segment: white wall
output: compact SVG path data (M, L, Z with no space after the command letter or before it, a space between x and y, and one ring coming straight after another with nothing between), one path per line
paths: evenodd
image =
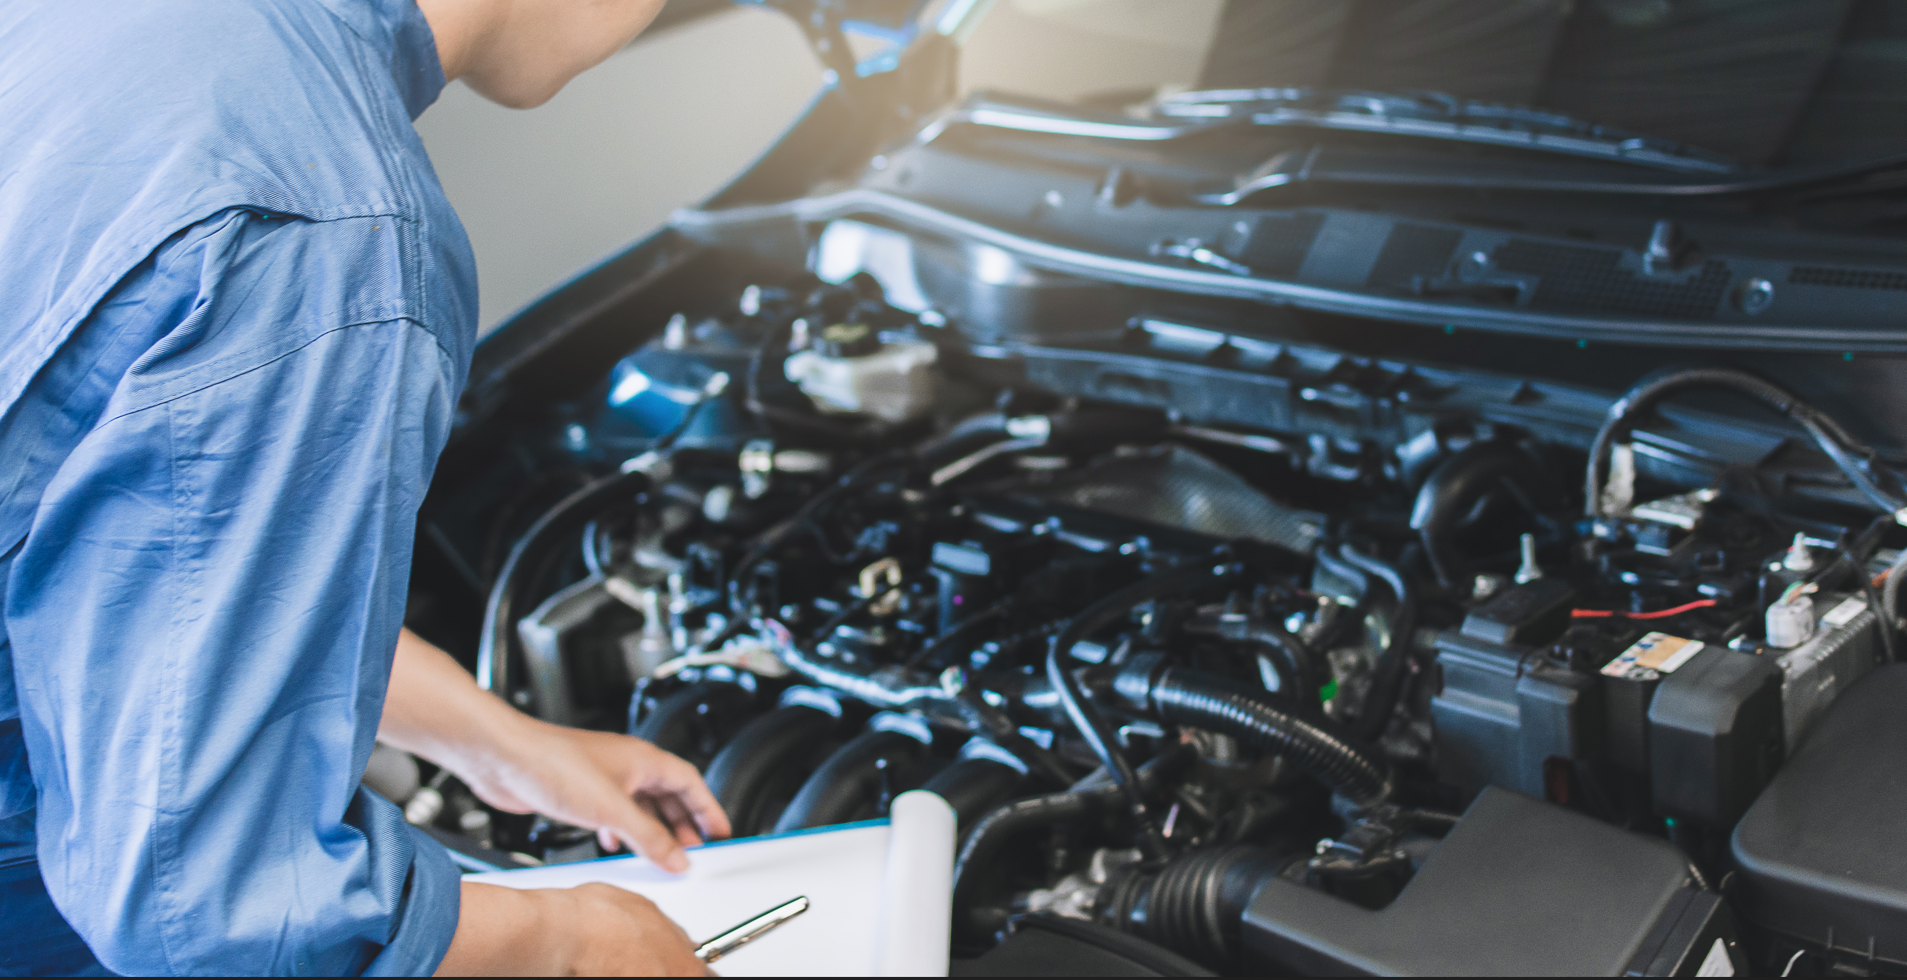
M672 210L702 199L725 183L776 138L820 87L820 69L797 28L784 17L756 6L730 11L644 39L581 77L546 105L526 112L501 108L454 83L417 123L427 149L473 243L479 268L482 328L486 331L545 291L661 225ZM988 88L1067 99L1115 89L1190 83L1216 24L1219 0L1011 0L997 4L970 39L961 62L961 89Z
M1182 89L1194 81L1217 25L1222 0L1008 0L994 5L963 48L959 82L960 90L990 89L1067 100L1103 93L1165 86Z
M788 125L820 85L820 70L799 32L785 17L757 8L741 8L647 38L582 76L546 105L526 112L501 108L454 83L417 123L441 179L471 238L479 268L482 330L487 330L546 290L661 225L672 210L705 198L743 168Z

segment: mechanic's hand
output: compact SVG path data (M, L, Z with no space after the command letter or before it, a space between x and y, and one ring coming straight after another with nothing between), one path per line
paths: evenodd
M694 942L647 898L608 884L594 883L563 889L518 889L464 882L458 928L436 975L707 976L715 975L694 954Z
M472 767L475 771L458 773L481 799L500 810L519 813L535 812L565 823L596 830L604 850L613 851L626 844L668 871L685 872L689 863L683 847L730 836L730 823L694 766L646 741L625 735L566 728L518 715L519 722L492 744L494 755L489 764Z
M594 883L556 891L568 904L561 910L581 941L568 962L575 976L713 976L706 964L694 955L694 941L645 897L608 884Z
M565 728L530 718L477 687L473 678L449 656L406 629L397 643L378 739L433 761L459 776L485 803L515 813L539 812L562 822L596 830L606 850L625 843L662 867L678 874L689 866L682 848L703 839L729 837L731 825L694 767L645 741L626 736Z

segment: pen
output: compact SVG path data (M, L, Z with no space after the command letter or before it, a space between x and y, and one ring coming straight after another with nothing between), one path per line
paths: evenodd
M805 895L777 906L734 927L697 946L694 955L706 962L713 962L808 910L810 903Z

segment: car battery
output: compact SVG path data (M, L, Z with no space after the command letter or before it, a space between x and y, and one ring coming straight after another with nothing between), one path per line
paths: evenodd
M1785 749L1791 754L1816 721L1841 692L1880 663L1882 651L1876 614L1862 596L1827 593L1812 596L1817 625L1812 637L1795 649L1770 651L1782 673L1782 699Z
M1468 796L1491 784L1570 804L1576 779L1600 772L1647 787L1647 802L1657 814L1720 828L1732 825L1770 778L1789 746L1791 714L1798 733L1836 691L1873 665L1877 642L1872 611L1830 594L1819 602L1821 628L1809 642L1791 651L1748 652L1660 632L1621 617L1571 622L1575 591L1560 581L1541 579L1515 587L1473 610L1459 629L1442 632L1437 639L1440 686L1430 703L1437 732L1439 777Z
M1774 659L1652 631L1602 669L1606 680L1642 678L1656 681L1647 712L1647 768L1655 812L1721 829L1733 825L1773 775L1784 756L1780 670Z

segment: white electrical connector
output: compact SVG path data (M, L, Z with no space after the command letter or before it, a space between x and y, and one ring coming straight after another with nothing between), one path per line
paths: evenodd
M1817 625L1811 596L1817 590L1813 584L1795 583L1775 602L1769 606L1765 616L1765 635L1768 645L1777 649L1792 649L1806 643L1815 633Z
M1544 574L1537 561L1536 554L1536 543L1533 533L1523 533L1520 538L1521 564L1514 577L1515 582L1520 585L1542 578Z
M1815 560L1807 543L1805 533L1797 532L1782 561L1782 567L1788 571L1799 572L1808 572L1815 568Z
M1608 477L1602 491L1601 506L1602 513L1611 517L1619 517L1627 514L1634 501L1636 472L1634 446L1628 442L1617 442L1611 447Z

